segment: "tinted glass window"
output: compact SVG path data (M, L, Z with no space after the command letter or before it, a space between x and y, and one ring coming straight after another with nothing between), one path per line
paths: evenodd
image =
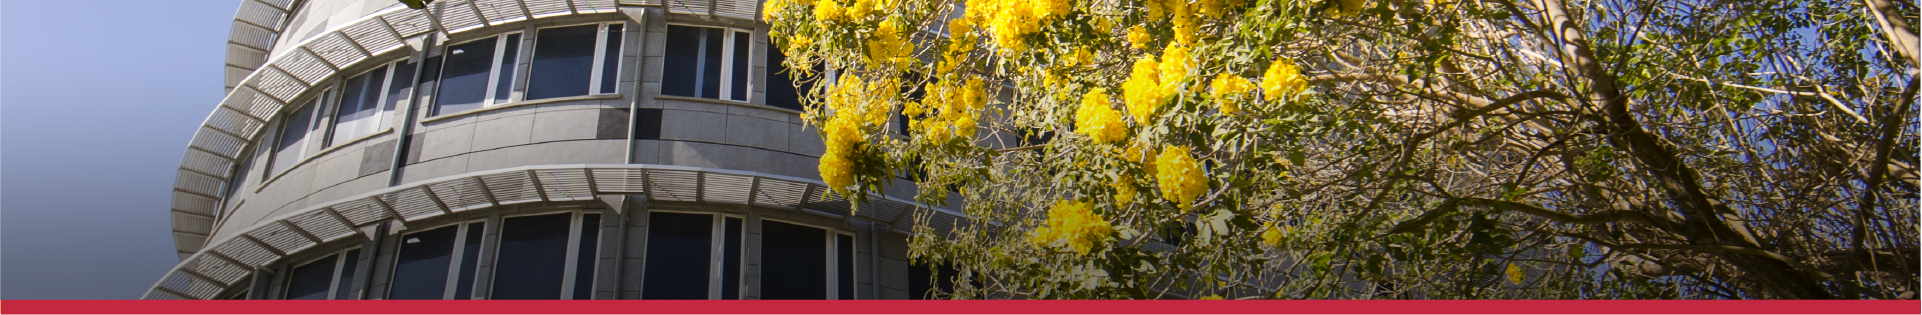
M697 90L700 71L700 58L702 47L702 28L669 25L668 29L665 50L661 88L661 94L667 95L695 97L699 95Z
M603 44L602 61L602 69L599 89L599 93L617 93L615 84L618 79L619 65L622 49L624 32L622 24L610 24Z
M649 222L642 299L708 299L709 266L712 241L712 215L654 212L649 214Z
M538 31L526 99L540 99L584 95L588 94L592 71L597 25L576 26L542 29Z
M851 300L855 298L854 287L854 253L853 237L848 235L836 235L836 244L837 278L836 282L838 287L837 298L844 300Z
M442 299L447 285L448 269L452 260L457 226L450 226L432 230L414 233L403 236L396 260L396 264L390 287L389 299L403 300L408 299Z
M778 49L767 49L767 71L764 89L766 105L794 110L804 110L801 102L802 94L809 88L805 87L796 88L795 80L790 77L794 72L784 66L785 54Z
M495 80L493 104L508 103L511 99L511 93L517 67L517 57L521 38L521 34L509 34L502 45L501 56L497 68L501 72Z
M496 38L489 38L447 47L436 94L436 114L445 114L480 108L485 99L494 58L494 51L496 47Z
M775 300L826 299L828 294L826 230L772 221L762 221L762 298Z
M733 49L730 82L730 94L729 99L741 101L747 101L748 89L747 84L748 80L750 41L750 33L744 32L735 32L733 39Z
M600 214L583 214L578 228L580 232L579 241L576 247L575 274L573 281L572 299L582 300L591 298L594 271L597 255L600 218Z
M491 295L491 299L560 299L566 259L569 224L572 218L572 213L517 217L503 219Z
M322 100L328 98L331 92L325 92L308 105L291 113L283 122L281 133L272 162L274 174L278 174L295 164L301 157L304 141L308 133L315 109L321 106Z
M460 300L471 299L481 248L485 227L485 222L468 224L466 234L463 238L461 263L456 281L455 292L453 299Z
M340 144L371 132L381 117L375 116L381 94L380 88L386 76L386 68L382 67L361 75L348 79L343 85L343 91L335 110L334 129L333 134L326 146Z
M342 254L341 266L335 281L336 290L334 299L339 300L353 299L354 297L351 290L357 269L359 249L354 249Z
M716 99L720 98L722 78L722 67L725 39L725 30L718 28L704 28L704 38L702 43L701 62L700 97Z
M724 231L722 271L722 292L721 299L740 299L742 257L743 226L744 220L740 218L729 217L724 219Z
M395 110L400 102L406 99L411 92L413 87L414 73L416 65L411 62L403 62L393 67L393 77L388 86L385 101L381 108L382 121L381 128L393 125L387 122L389 114Z
M944 292L953 292L955 285L954 280L958 274L957 270L948 265L934 266L919 264L910 265L908 273L910 299L933 299L934 290L938 289Z
M290 274L286 299L293 300L323 300L328 298L329 291L333 282L337 256L331 255L325 258L294 268Z

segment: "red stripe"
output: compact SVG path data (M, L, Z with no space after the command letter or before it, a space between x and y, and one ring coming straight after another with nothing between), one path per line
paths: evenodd
M368 313L418 313L422 315L481 315L485 313L506 313L510 315L543 315L584 311L603 311L607 313L689 313L765 313L771 315L849 315L853 313L889 313L893 315L1012 315L1016 313L1041 313L1045 315L1112 315L1116 313L1152 313L1156 315L1256 315L1260 313L1306 313L1310 315L1356 315L1360 313L1391 313L1395 315L1441 315L1446 312L1468 315L1656 315L1671 313L1690 315L1792 313L1796 315L1885 315L1914 315L1922 306L1919 302L131 302L124 300L109 302L78 302L74 300L16 300L7 303L0 313L130 313L134 315L166 315L171 312L186 315L216 315L223 312L244 315L364 315Z

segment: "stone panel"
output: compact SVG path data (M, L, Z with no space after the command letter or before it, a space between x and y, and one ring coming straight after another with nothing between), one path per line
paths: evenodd
M475 124L472 141L471 151L481 151L510 146L521 145L529 143L535 119L535 115L515 115L483 120Z
M534 115L533 129L530 142L544 142L560 140L570 140L593 139L597 137L598 126L587 122L596 121L601 114L599 110L575 109L546 111Z

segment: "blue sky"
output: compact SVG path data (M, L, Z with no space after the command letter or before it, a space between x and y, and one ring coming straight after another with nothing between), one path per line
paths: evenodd
M179 259L173 252L167 212L174 173L194 129L223 96L222 73L225 40L238 0L151 1L115 0L74 2L7 0L0 3L0 299L136 299Z

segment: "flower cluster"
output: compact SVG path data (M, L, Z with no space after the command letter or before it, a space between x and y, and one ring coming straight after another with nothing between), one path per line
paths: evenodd
M872 65L887 65L891 64L899 68L903 68L913 65L917 60L912 56L913 48L902 36L903 32L900 19L896 17L890 17L880 23L868 40L866 46L868 61Z
M834 115L822 123L825 151L820 159L818 169L825 183L839 193L847 195L846 189L854 184L856 164L853 159L860 152L861 146L867 143L867 130L880 128L891 115L893 100L886 97L899 88L893 81L869 83L851 74L842 76L840 81L833 86L825 98L825 107Z
M977 23L986 26L992 35L994 43L1010 52L1025 52L1028 47L1023 37L1037 32L1048 23L1061 19L1070 14L1074 5L1073 0L976 0L967 2L967 15Z
M1254 84L1248 79L1229 73L1222 73L1211 82L1211 97L1220 105L1222 114L1235 114L1241 111L1239 99L1254 89Z
M1152 39L1145 26L1139 25L1139 24L1129 28L1125 37L1134 49L1147 49Z
M1116 110L1111 107L1112 102L1105 89L1097 88L1085 94L1082 98L1080 106L1076 112L1075 119L1075 131L1088 136L1100 143L1113 143L1124 140L1127 135L1127 126L1120 111Z
M1189 154L1188 148L1181 146L1165 146L1155 162L1156 176L1162 197L1183 209L1191 208L1197 197L1208 190L1208 184L1198 161Z
M1262 79L1261 86L1266 99L1271 101L1280 99L1284 96L1298 92L1306 87L1305 77L1301 74L1300 69L1290 60L1283 57L1274 61L1272 65L1266 71Z
M973 31L973 25L965 17L948 20L948 30L950 35L947 46L942 55L942 59L937 66L936 76L945 75L953 72L968 56L973 49L976 41Z
M928 84L925 88L928 92L928 97L918 102L910 102L903 110L903 114L912 117L925 117L911 121L909 129L929 140L938 143L949 141L956 136L968 137L975 134L978 113L986 107L984 82L979 78L969 78L964 85L957 84L957 80L950 79Z
M1041 247L1060 248L1070 248L1080 254L1088 254L1096 245L1105 241L1114 231L1113 226L1098 214L1094 213L1092 203L1083 201L1058 201L1050 210L1044 226L1034 231L1029 237L1030 242Z
M1130 116L1141 126L1149 125L1150 120L1166 103L1167 98L1180 92L1181 86L1189 72L1188 50L1186 46L1176 43L1168 46L1158 60L1152 56L1144 56L1134 64L1129 79L1123 83L1123 93Z

